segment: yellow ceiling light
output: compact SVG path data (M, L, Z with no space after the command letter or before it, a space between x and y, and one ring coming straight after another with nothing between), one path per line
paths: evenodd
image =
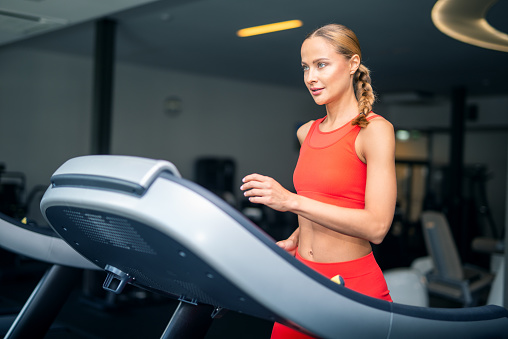
M466 43L485 48L501 51L508 52L508 35L495 29L489 24L485 18L488 11L498 0L438 0L434 6L431 15L434 25L443 33L453 38Z
M247 28L242 29L237 31L237 36L242 37L246 37L263 34L286 30L297 28L302 26L303 22L299 20L291 20L287 21L258 26Z

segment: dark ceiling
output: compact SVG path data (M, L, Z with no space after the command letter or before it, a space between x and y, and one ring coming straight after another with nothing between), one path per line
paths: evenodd
M314 28L332 22L345 24L355 31L361 42L365 64L371 69L375 90L381 94L385 93L421 91L445 96L453 87L464 86L469 94L508 94L508 53L484 49L457 41L441 33L431 22L431 10L436 0L409 1L405 0L363 0L349 1L327 0L314 1L294 0L218 0L177 1L161 0L156 2L108 16L117 21L117 35L116 58L121 61L208 75L287 86L303 86L300 63L300 45L305 35ZM86 22L13 43L32 47L91 56L93 52L94 22ZM302 19L304 26L293 30L246 38L238 38L234 33L240 28L293 19ZM499 0L488 13L487 19L492 26L503 32L508 32L508 0Z

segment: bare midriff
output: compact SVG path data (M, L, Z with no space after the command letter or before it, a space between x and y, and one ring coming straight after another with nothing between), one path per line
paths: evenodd
M312 261L326 263L343 262L357 259L368 255L372 250L370 242L366 240L346 235L329 229L321 225L300 216L298 218L300 230L299 238L298 251L302 258Z

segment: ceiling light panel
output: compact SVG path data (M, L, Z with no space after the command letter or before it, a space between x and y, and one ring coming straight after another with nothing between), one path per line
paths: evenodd
M280 31L292 29L300 27L303 25L303 22L299 20L291 20L287 21L258 26L247 28L242 29L237 32L237 36L242 37L246 37L264 34Z

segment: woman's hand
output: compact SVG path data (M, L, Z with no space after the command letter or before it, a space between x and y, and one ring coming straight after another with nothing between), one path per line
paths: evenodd
M289 238L285 240L279 241L276 244L280 247L285 250L290 254L294 256L298 247L299 237L299 232L300 228L297 228Z
M275 180L273 178L257 174L252 174L247 176L241 180L245 183L239 188L244 192L244 196L248 197L250 202L254 203L263 204L275 210L283 212L290 210L291 207L295 200L296 194L292 193L284 188Z
M273 178L257 174L252 174L247 176L241 180L245 183L240 188L249 199L249 202L263 204L275 210L284 212L289 210L291 205L294 201L296 194L292 193L284 188L275 180ZM299 229L298 227L288 239L279 241L276 244L290 254L294 256L298 247L299 237Z

